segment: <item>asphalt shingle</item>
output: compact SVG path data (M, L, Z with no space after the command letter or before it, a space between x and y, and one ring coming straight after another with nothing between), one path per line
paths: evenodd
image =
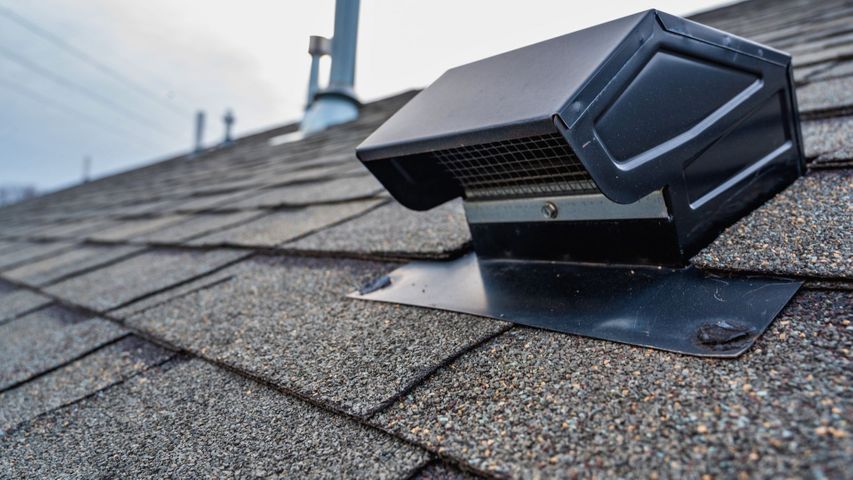
M187 282L141 299L116 309L110 311L110 317L118 319L124 319L148 309L165 303L171 300L202 289L208 288L214 285L230 279L234 276L233 269L226 268L203 276L195 280Z
M132 241L139 242L161 244L177 244L189 239L239 225L261 216L263 212L253 211L245 212L221 213L201 213L193 215L186 221L176 224L170 225L158 230L135 237Z
M439 462L434 462L424 468L411 478L414 480L474 480L483 478L468 472L465 472L445 463Z
M818 112L827 111L839 111L843 112L853 107L853 77L846 77L835 79L810 83L797 89L796 93L800 112L807 116L812 116Z
M853 161L853 115L805 122L801 124L804 141L806 157L813 160L816 165L847 164Z
M141 251L143 247L121 245L111 246L102 246L86 245L77 247L39 261L29 262L20 267L3 272L3 276L9 279L35 286L42 286L62 278L71 276L78 272L91 269L123 258Z
M385 190L373 175L361 175L359 176L338 178L322 182L313 182L262 190L256 194L247 198L233 202L227 206L233 208L245 209L308 205L320 203L336 202L372 197Z
M273 247L307 234L359 215L380 204L383 200L365 200L339 204L311 206L307 207L277 211L237 227L210 234L188 242L189 245L200 246L217 246L221 245L251 247Z
M848 59L853 55L853 42L844 44L831 46L827 46L823 48L816 48L811 51L800 53L794 52L793 59L793 63L795 67L800 67L839 60Z
M112 242L126 241L135 237L185 221L189 217L178 214L151 218L131 219L117 220L110 226L88 235L87 238L95 241Z
M808 66L794 69L793 72L794 81L797 86L803 85L816 76L819 72L823 72L827 68L827 64L815 64Z
M32 261L36 261L50 256L73 247L73 244L67 243L39 243L23 242L16 246L11 248L7 248L0 252L0 270L6 270Z
M824 278L853 279L853 170L839 169L812 172L722 233L714 242L692 259L693 263L702 268L756 272Z
M160 213L169 209L169 207L179 200L174 198L159 199L161 200L143 202L141 203L135 201L127 205L123 205L107 210L110 216L128 218L126 217L155 216Z
M21 315L45 306L51 302L50 298L40 294L24 289L17 288L5 283L0 282L0 324Z
M173 208L174 211L182 213L193 213L214 210L221 208L227 209L232 202L244 198L257 190L254 189L246 191L242 190L216 194L195 196L188 198L177 204Z
M303 251L333 253L341 252L366 256L371 255L404 258L443 258L457 255L466 249L470 242L470 235L462 206L460 201L453 201L426 212L416 212L408 209L395 202L380 207L356 219L319 232L292 243L286 244L284 248Z
M472 345L506 328L504 322L431 310L347 299L345 295L364 283L393 269L393 265L347 260L339 261L263 257L249 260L221 272L220 276L233 275L229 280L175 299L126 320L127 324L202 356L222 362L304 396L356 415L365 415L383 406L438 365Z
M106 227L112 223L109 220L99 216L94 218L79 219L68 222L54 223L48 225L33 232L30 237L36 239L46 239L50 240L63 239L74 239L83 238L90 233Z
M11 222L7 221L4 227L0 233L0 237L9 240L21 240L30 238L33 232L45 227L45 223L33 218L28 218L24 220L16 219Z
M853 375L849 352L852 347L853 293L805 292L798 297L746 355L737 361L708 360L524 328L515 328L437 373L374 421L404 437L464 461L480 471L523 478L576 476L673 478L711 476L844 478L853 452L849 413L852 406L849 390Z
M37 311L0 325L0 391L71 360L89 351L126 334L126 330L109 321L97 318L89 318L58 306L52 306Z
M89 398L25 424L15 436L0 437L0 476L9 478L66 476L131 478L148 477L203 477L372 478L403 478L428 460L427 454L388 435L358 424L349 419L333 415L256 383L197 360L182 362L170 362Z
M820 72L809 77L809 81L818 81L853 76L853 61L845 61L832 64L832 65L827 68L823 68Z
M172 207L172 211L183 212L190 212L214 210L231 210L235 202L263 191L263 188L291 183L318 181L331 178L344 172L343 167L339 165L322 165L303 169L295 169L291 166L281 173L267 175L262 184L255 188L233 190L218 192L194 192L193 196L187 197Z
M148 342L143 341L135 337L128 337L93 352L82 358L13 389L0 393L0 438L3 431L10 431L18 425L39 415L94 393L141 371L168 360L173 354Z
M72 303L100 311L112 309L138 298L207 273L246 256L245 252L221 249L208 251L188 251L160 250L144 253L118 263L57 283L46 288L47 292Z

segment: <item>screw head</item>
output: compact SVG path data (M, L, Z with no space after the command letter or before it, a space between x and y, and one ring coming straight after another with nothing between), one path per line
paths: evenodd
M541 212L544 217L548 219L553 219L557 218L558 214L558 207L554 203L549 201L550 202L545 202L541 208Z

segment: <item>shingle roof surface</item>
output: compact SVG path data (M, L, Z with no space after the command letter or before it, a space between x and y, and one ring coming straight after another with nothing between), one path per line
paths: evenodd
M290 478L397 478L406 476L428 460L428 453L391 436L313 406L258 383L199 360L174 360L76 403L41 416L5 438L0 446L0 468L9 479L30 476L43 478L60 477L71 470L79 477L115 478L164 477L261 477L274 476Z
M88 318L84 315L56 306L50 306L0 325L0 390L6 390L10 387L74 359L109 342L126 335L126 330L119 325L96 317Z
M480 470L521 477L573 475L590 470L605 477L647 476L662 470L674 477L685 477L699 471L721 477L743 472L751 476L766 476L774 473L808 477L814 467L830 478L841 478L850 462L849 438L835 438L846 429L851 406L849 353L853 343L849 325L853 317L853 293L805 292L798 297L744 357L731 363L677 355L522 328L515 328L442 370L395 405L376 416L372 421L396 434L474 465Z
M0 429L8 432L23 423L43 414L54 411L63 406L80 400L172 358L175 353L133 336L120 338L116 343L108 343L86 355L70 362L62 368L47 371L16 388L0 393L3 408L0 412Z
M0 282L0 325L12 320L20 316L42 307L50 303L50 298L27 289L18 288L4 282Z
M452 258L470 249L470 239L459 201L419 214L395 204L353 156L354 147L416 93L409 92L365 105L360 119L296 142L283 143L277 138L296 130L293 124L239 139L230 146L165 161L0 209L0 477L138 476L438 478L595 476L600 477L848 477L853 458L853 364L853 209L853 5L850 1L754 0L695 15L695 20L792 52L809 170L803 179L734 225L692 260L701 269L800 277L807 284L749 352L734 361L708 360L531 329L479 317L347 299L344 295L409 258Z

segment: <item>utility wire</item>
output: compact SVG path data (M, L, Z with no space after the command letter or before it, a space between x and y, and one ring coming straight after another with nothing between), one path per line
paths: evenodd
M98 93L92 91L84 86L69 80L9 50L4 47L0 46L0 55L5 57L27 68L40 75L50 79L55 82L77 92L126 116L170 139L174 138L171 132L164 130L157 124L129 109Z
M82 50L70 44L60 37L41 27L5 6L0 5L0 15L6 18L47 41L69 54L90 65L109 77L166 108L183 118L187 117L187 112L162 98L155 92L141 85L130 78L98 60Z
M0 77L0 85L18 94L67 114L74 118L83 120L99 128L110 132L118 136L123 139L131 138L141 146L148 147L152 145L151 141L138 136L133 132L119 128L114 125L100 121L98 118L94 117L72 107L59 102L54 99L25 88L20 85Z

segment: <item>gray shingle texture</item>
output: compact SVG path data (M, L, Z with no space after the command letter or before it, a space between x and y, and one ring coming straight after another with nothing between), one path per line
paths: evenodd
M221 207L227 209L232 202L253 194L257 190L239 190L216 194L198 196L186 199L173 207L173 210L182 213L215 210Z
M0 390L69 361L80 355L126 334L124 329L109 321L97 318L88 318L79 314L57 306L51 306L37 311L0 325Z
M829 110L841 110L853 107L853 76L811 83L797 89L797 96L800 112L805 113L812 113L816 111Z
M219 275L234 275L230 280L179 298L127 319L127 324L202 356L222 362L300 394L356 415L365 415L384 405L427 373L467 347L506 328L505 322L437 311L349 299L344 296L364 283L393 269L393 265L356 261L336 261L309 259L262 258L248 260Z
M318 165L309 165L305 168L298 168L298 166L286 165L280 173L263 172L263 182L255 188L234 190L202 195L196 192L194 197L185 199L173 206L172 210L182 212L189 212L209 210L229 210L234 208L235 203L245 198L253 196L263 192L265 187L270 188L279 185L320 182L348 173L351 169L348 162L341 164L340 162L329 165L322 163Z
M74 247L72 244L64 243L27 243L23 242L14 247L4 249L0 254L0 270L6 270L18 266L27 262L42 259Z
M853 76L853 61L845 61L833 64L828 68L824 67L821 71L809 77L809 81L816 81Z
M240 246L273 247L320 229L327 227L359 215L380 204L383 200L364 200L339 204L321 205L277 211L240 226L213 233L188 242L188 244L198 246Z
M26 313L42 307L52 302L48 297L28 290L15 288L2 283L0 283L0 324Z
M141 247L124 245L106 246L80 246L39 261L33 261L3 273L4 277L33 286L41 286L72 275L76 273L110 263L141 251Z
M371 175L358 175L360 176L338 178L320 182L303 183L270 189L261 190L256 194L241 200L236 201L227 206L232 208L249 209L313 204L327 202L338 202L375 196L384 190L380 183Z
M245 256L245 252L221 249L208 251L158 251L141 254L126 260L58 283L46 288L46 291L69 302L84 306L97 311L105 311L119 306L140 297L188 280L211 271Z
M417 473L411 480L475 480L483 477L460 470L454 466L439 462L436 462L429 465Z
M195 214L186 221L176 224L169 225L161 229L138 236L132 240L135 242L165 244L178 244L183 241L227 228L240 225L262 215L262 212L254 211L244 212Z
M90 240L112 242L129 240L146 233L161 229L168 226L180 223L188 219L188 216L175 214L160 217L125 220L116 220L114 224L98 231L87 236Z
M806 51L801 53L795 52L791 52L793 55L793 63L795 67L799 67L829 62L836 60L849 59L853 54L853 41L845 44L832 46L822 46L825 48L819 48L822 45L816 45L817 48L812 47L811 51Z
M853 116L840 117L806 122L801 124L804 141L806 157L812 159L817 165L849 162L853 161Z
M35 239L46 239L50 240L83 238L88 234L92 232L97 231L110 225L111 221L101 216L95 218L79 219L68 222L54 223L34 231L30 236Z
M177 286L172 287L119 308L110 311L109 315L113 318L124 319L148 309L158 306L174 299L202 289L208 288L214 285L228 280L234 276L232 269L226 268L203 276L195 280L187 282Z
M453 201L426 212L414 212L394 202L376 209L361 217L321 231L285 246L289 249L316 252L340 252L364 255L372 255L394 257L445 257L457 255L468 247L470 240L470 235L460 201Z
M771 273L815 277L853 279L853 170L827 170L812 172L722 233L715 241L692 259L693 263L704 268Z
M13 389L0 393L0 433L14 429L18 425L35 417L94 393L139 372L168 360L173 354L166 350L134 337L127 337L104 347L78 360L68 364Z
M853 293L807 292L800 295L742 359L732 362L697 358L523 328L515 328L439 372L373 421L404 437L465 461L485 472L522 478L567 476L684 478L708 474L715 477L801 477L844 478L853 450L850 432L850 386L853 376L848 353L852 347Z
M94 396L25 424L15 436L0 437L0 476L8 478L65 476L127 478L154 477L204 477L209 478L256 477L311 478L402 478L428 460L426 453L385 434L340 417L198 360L164 364Z

